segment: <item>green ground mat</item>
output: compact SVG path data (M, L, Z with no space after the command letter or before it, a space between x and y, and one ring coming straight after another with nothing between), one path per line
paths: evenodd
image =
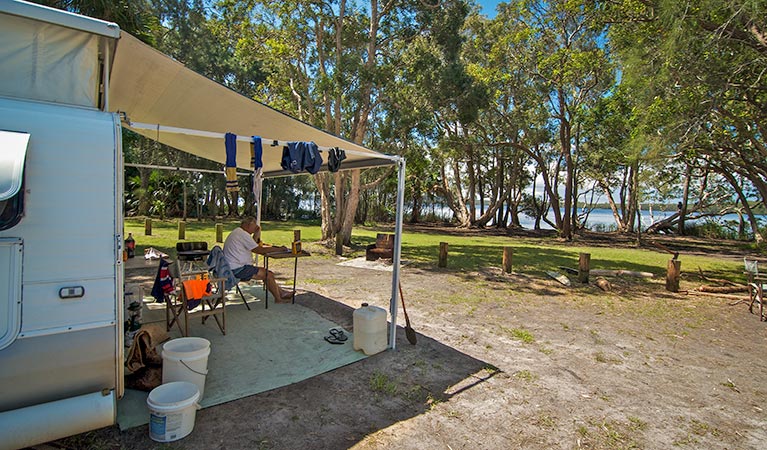
M353 350L353 336L344 330L350 338L342 345L331 345L323 339L331 328L340 328L335 324L323 318L311 309L295 304L275 304L270 301L269 308L264 310L263 302L253 302L249 300L252 310L248 311L242 304L227 305L226 320L227 336L222 335L211 317L203 326L198 318L190 320L190 336L206 338L211 343L204 397L200 403L203 408L220 404L298 382L366 358L363 352ZM126 390L126 394L118 403L118 423L121 431L148 423L149 413L146 403L147 392Z

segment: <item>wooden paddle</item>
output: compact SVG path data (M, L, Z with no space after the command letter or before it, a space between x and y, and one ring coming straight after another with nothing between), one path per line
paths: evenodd
M406 310L404 298L402 291L401 282L399 284L399 289L400 297L402 301L403 309L404 317L405 315L406 325L405 329L407 340L413 345L415 345L417 341L417 336L415 330L411 326L408 315Z

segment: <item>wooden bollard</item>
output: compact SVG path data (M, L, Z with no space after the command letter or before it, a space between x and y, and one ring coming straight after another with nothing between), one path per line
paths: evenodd
M503 257L502 261L503 267L503 271L506 273L512 273L512 263L513 249L510 247L503 247Z
M447 267L448 249L448 243L444 242L440 242L439 255L438 267L445 268Z
M223 242L223 224L217 222L216 227L216 242Z
M182 220L178 222L178 239L181 240L185 240L186 222Z
M590 253L580 253L579 260L578 282L585 284L589 282L590 258Z
M668 263L667 270L666 285L666 289L671 292L679 292L679 288L681 272L681 260L670 259Z
M343 255L343 239L338 233L335 238L335 251L336 255Z
M147 236L151 236L152 234L152 219L150 218L146 218L145 221L145 235Z

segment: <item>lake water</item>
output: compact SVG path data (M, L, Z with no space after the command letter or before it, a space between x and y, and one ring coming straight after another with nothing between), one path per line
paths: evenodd
M611 209L595 209L590 212L586 221L586 227L592 230L599 229L606 231L614 230L616 225ZM675 213L667 211L656 211L642 210L641 213L643 229ZM534 219L521 213L520 220L522 227L529 229L534 229ZM736 223L739 219L737 214L729 214L718 217L718 222L732 221ZM448 208L444 208L442 218L446 219L452 217L452 213ZM762 224L767 220L767 216L758 214L757 218ZM541 229L551 229L553 228L541 220ZM549 213L548 217L554 222L553 214Z

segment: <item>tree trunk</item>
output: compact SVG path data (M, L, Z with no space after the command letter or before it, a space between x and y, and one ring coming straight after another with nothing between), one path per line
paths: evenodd
M685 174L683 182L683 191L681 201L681 207L678 212L679 213L679 217L677 225L677 232L679 236L685 236L685 218L687 213L687 209L690 183L691 183L692 167L689 163L685 163Z
M561 223L559 235L560 237L568 240L572 240L572 234L571 219L570 215L573 197L574 173L573 160L571 152L571 126L567 118L565 117L566 111L564 92L559 89L559 133L561 149L561 153L564 158L566 174L565 182L564 203L564 218Z
M314 175L314 180L320 195L321 234L321 241L327 241L333 238L331 208L330 196L329 177L328 173L322 172Z

